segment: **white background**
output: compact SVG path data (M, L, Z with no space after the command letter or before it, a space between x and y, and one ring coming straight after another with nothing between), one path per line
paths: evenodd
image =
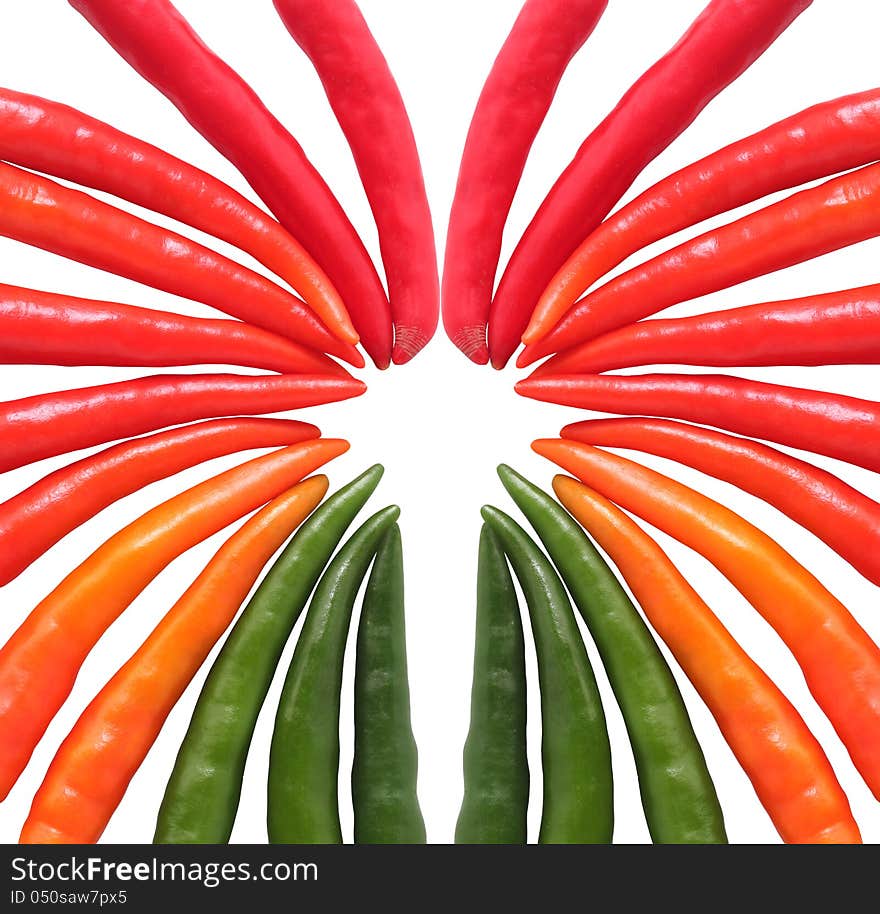
M472 366L441 335L413 364L386 372L364 371L370 391L361 399L305 412L328 435L347 437L353 449L329 469L334 489L377 460L388 468L370 511L392 501L401 504L408 584L408 632L414 726L420 750L420 794L431 842L451 841L461 795L461 750L468 724L479 507L487 501L511 508L493 470L504 460L547 488L554 471L528 449L532 438L552 435L577 412L519 399L511 388L519 373ZM401 85L421 151L441 251L464 135L483 80L518 10L519 0L362 0L361 6ZM0 83L68 103L208 169L244 192L249 190L233 168L186 124L173 106L135 74L63 0L5 0L0 7ZM686 162L811 104L875 85L880 8L858 0L818 0L756 64L705 111L694 126L644 172L633 194ZM282 26L269 0L180 0L178 5L208 43L240 71L300 141L341 200L374 255L379 255L374 226L350 156L313 72ZM528 165L508 226L505 259L546 191L586 135L638 75L672 44L703 6L702 0L611 0L608 11L565 78ZM137 646L226 538L228 530L179 559L157 579L110 630L88 659L70 698L47 732L24 775L0 810L0 841L14 841L53 753L86 704ZM778 637L718 573L687 549L658 537L728 627L796 705L823 744L850 798L866 841L880 840L880 813ZM123 499L64 540L0 593L0 636L7 637L41 598L108 536L158 502L252 454L213 461ZM880 636L877 591L817 539L751 496L665 461L640 458L734 507L775 537L840 597L875 638ZM208 315L210 310L3 239L0 243L0 282ZM678 314L876 283L878 243L870 242L676 309ZM779 838L709 714L685 679L678 677L718 789L732 842L777 842ZM103 837L108 842L149 842L166 780L202 680L204 669L180 701ZM597 663L614 752L617 842L647 842L630 750L617 708ZM265 769L279 682L274 683L255 735L233 841L265 842ZM2 399L138 376L138 370L1 367ZM866 396L875 391L877 368L743 370L743 375ZM345 834L350 841L351 717L349 667L343 709L340 796ZM531 837L535 837L540 814L539 708L536 694L530 697ZM8 497L70 459L65 456L7 473L0 481L0 497ZM880 498L876 475L823 458L809 458Z

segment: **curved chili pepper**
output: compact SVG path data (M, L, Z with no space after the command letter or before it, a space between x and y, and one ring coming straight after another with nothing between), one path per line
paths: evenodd
M252 460L201 483L155 507L111 537L71 573L29 614L0 651L0 799L4 798L24 768L47 727L70 693L81 665L108 627L171 561L200 542L269 501L348 448L346 441L330 439L304 443Z
M392 327L388 303L381 282L365 247L335 197L294 138L270 112L249 85L205 44L169 0L68 0L137 72L166 96L201 135L232 162L289 232L298 239L325 271L343 299L363 345L380 369L388 366L392 347Z
M711 0L676 45L630 88L615 108L584 142L573 160L548 194L515 250L502 277L492 305L489 322L489 349L494 367L503 368L519 343L535 304L557 270L581 242L599 224L647 165L687 128L710 101L747 69L813 0Z
M705 220L768 195L867 164L880 158L880 89L875 88L810 107L711 154L661 180L600 224L561 268L542 295L522 339L526 344L539 341L589 287L628 257L650 244Z
M320 437L320 431L315 426L291 420L237 418L210 421L174 429L151 436L124 442L71 464L48 475L0 505L0 587L10 582L66 535L114 502L150 484L220 456L251 449L289 445Z
M349 377L348 372L323 354L241 321L203 319L124 304L83 299L0 284L0 363L37 365L174 366L197 364L220 364L239 365L290 374L301 373Z
M824 751L798 712L763 670L753 661L675 567L657 543L614 504L575 480L558 475L552 484L559 499L596 540L614 562L648 618L706 704L783 840L788 843L862 843L846 796Z
M704 556L726 577L777 632L799 664L810 691L834 727L870 790L880 799L880 649L841 602L774 540L732 511L684 485L626 459L589 446L567 441L544 440L535 442L532 448L610 499Z
M516 392L535 399L604 412L676 418L717 427L739 434L771 441L835 458L880 472L880 403L831 393L753 381L731 376L657 374L625 376L572 375L531 378L516 383ZM569 437L567 427L562 434Z
M547 336L521 353L516 363L522 368L539 358L570 347L677 304L714 292L880 235L880 162L835 178L819 186L801 191L779 202L681 244L606 283L576 304Z
M657 319L631 324L557 354L536 369L534 376L574 373L596 373L616 368L655 364L683 364L707 366L770 366L793 365L880 364L880 284L784 301L747 306L676 319Z
M0 163L0 234L62 256L210 306L262 328L297 341L312 348L339 356L357 367L363 367L363 358L352 345L333 337L304 303L266 278L197 243L90 196L24 170Z
M880 586L880 505L832 474L760 443L669 420L639 419L588 420L568 427L563 432L564 438L588 444L642 451L673 460L730 483L772 505L821 539L869 580Z
M314 65L334 113L348 141L376 223L389 294L390 310L394 328L393 362L404 364L426 345L436 330L439 314L439 282L434 234L418 150L403 99L385 58L354 0L274 0L274 5L289 32Z
M450 340L473 362L485 365L489 359L486 330L502 242L503 230L532 145L543 122L568 64L591 34L607 6L607 0L526 0L495 62L480 95L468 131L449 220L443 276L442 305L444 328Z
M328 482L324 475L306 480L268 504L233 534L135 652L83 711L56 753L33 801L18 843L57 844L95 843L99 838L175 704L237 612L267 561L296 527L310 514L326 493Z
M489 526L484 523L480 535L478 565L476 626L470 724L463 754L464 794L455 831L455 844L526 844L530 778L526 739L527 693L524 636L517 596L503 549Z
M165 375L34 396L0 404L0 473L49 457L178 424L209 417L274 412L312 406L360 395L366 388L360 380L305 376Z
M35 96L0 88L0 160L102 191L174 219L223 240L248 253L294 288L337 337L355 345L359 341L341 298L324 273L302 245L268 215L242 195L213 176L169 154L70 107Z

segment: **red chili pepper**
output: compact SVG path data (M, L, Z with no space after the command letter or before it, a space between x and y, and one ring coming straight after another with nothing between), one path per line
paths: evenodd
M152 483L221 456L252 449L290 445L320 437L320 430L311 424L288 420L249 418L234 418L208 421L121 443L55 471L0 505L0 586L8 584L66 535L116 501Z
M517 392L530 398L591 410L631 415L644 415L683 419L825 455L880 472L880 403L831 393L752 381L726 375L706 375L696 376L655 374L651 375L620 376L567 375L525 379L516 385ZM562 432L568 435L571 425Z
M248 84L206 46L171 2L162 0L68 0L137 72L167 97L201 135L234 164L283 225L298 239L327 273L345 303L366 350L381 369L389 365L393 337L389 307L382 284L362 242L334 196L295 139L271 113Z
M489 323L489 349L494 367L502 368L516 349L541 293L574 249L604 218L645 167L693 122L702 109L754 62L812 1L808 0L711 0L679 42L641 77L580 148L576 156L549 193L519 243L503 275L492 306Z
M641 451L670 459L732 484L772 505L821 539L869 580L880 586L880 505L832 474L760 443L699 427L662 419L636 419L588 420L566 428L562 437L588 444Z
M700 222L776 192L868 164L880 158L880 90L876 88L816 105L725 147L663 179L604 221L575 251L544 291L522 340L527 344L539 341L589 287L632 254L653 243Z
M439 314L439 284L434 233L418 151L406 108L388 64L354 0L274 0L274 5L295 41L311 60L321 80L331 106L351 149L377 225L394 329L393 363L405 364L428 343L436 330Z
M521 353L517 363L521 368L546 355L557 352L677 304L714 292L880 235L880 162L835 178L819 186L798 192L779 202L681 244L606 283L576 304L547 336Z
M165 375L34 396L0 403L0 472L4 472L45 458L201 418L278 412L342 400L362 394L367 388L360 380L310 376L264 376L216 375Z
M537 368L533 375L604 372L610 369L655 364L682 364L708 366L756 366L862 364L880 364L880 284L836 292L724 310L678 319L658 319L631 324L557 354Z
M246 198L211 175L147 143L130 136L71 107L7 89L0 89L0 159L105 192L165 215L221 239L252 255L294 288L337 337L355 345L359 340L339 295L317 263L282 226Z
M85 194L16 167L0 163L0 234L74 260L204 304L323 352L339 356L359 368L365 363L355 347L334 337L303 302L264 277L195 242Z
M218 364L239 365L290 374L303 373L351 377L346 370L321 353L240 321L203 319L122 304L89 300L0 284L0 364L136 366L176 366L196 364Z
M466 141L448 227L443 278L442 304L444 328L450 340L473 362L485 365L489 359L486 330L502 242L503 230L532 145L548 111L560 81L570 61L591 34L606 7L608 0L526 0L489 74L474 111Z

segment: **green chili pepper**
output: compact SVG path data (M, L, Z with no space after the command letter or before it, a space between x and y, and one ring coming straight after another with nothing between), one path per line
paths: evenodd
M507 491L534 528L561 575L595 641L626 724L637 767L642 803L654 843L727 843L722 811L701 749L676 682L651 633L612 571L579 525L555 500L504 464L497 471Z
M377 464L333 495L306 520L270 570L234 626L207 677L183 741L160 808L154 842L174 844L225 843L229 840L238 806L244 769L253 731L285 644L312 590L342 536L377 487L384 470Z
M539 843L611 843L613 829L613 794L610 743L598 688L565 588L549 560L531 538L511 517L488 505L481 510L484 519L499 538L523 590L528 605L536 647L541 697L544 798Z
M529 792L529 772L526 745L526 678L523 628L515 589L503 550L492 530L485 523L480 534L477 584L477 612L470 726L464 752L464 797L456 828L455 841L460 844L525 844L527 839L527 816Z
M289 844L342 844L338 805L339 719L344 653L351 615L359 587L384 535L399 516L399 508L391 505L367 520L339 550L317 585L281 693L271 745L268 784L268 829L270 842Z
M411 726L405 629L403 553L399 526L395 524L386 535L377 553L365 593L358 630L354 692L355 745L352 775L352 793L354 813L354 839L356 844L425 844L426 833L417 795L418 753Z

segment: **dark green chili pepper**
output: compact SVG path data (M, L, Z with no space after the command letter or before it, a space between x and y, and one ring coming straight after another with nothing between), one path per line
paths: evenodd
M529 773L526 744L526 678L523 628L515 589L503 550L492 530L485 523L480 534L477 583L477 612L470 726L464 750L464 797L455 832L455 842L461 844L525 844L527 840L527 816L529 792Z
M565 588L549 560L523 529L513 519L494 507L483 507L482 516L497 535L519 581L527 601L536 646L542 709L542 751L544 798L539 843L611 843L613 830L613 791L610 747L605 719L597 684Z
M497 470L504 486L537 533L568 588L595 641L625 721L636 762L643 807L654 843L727 843L723 815L705 759L673 675L643 619L610 569L579 524L551 497L504 464Z
M418 753L411 726L405 629L403 553L399 526L395 524L386 535L378 550L365 593L358 630L354 690L355 743L352 776L352 793L354 813L354 839L356 844L425 844L426 833L417 795Z
M377 464L333 495L305 521L270 570L231 631L206 680L184 738L160 808L154 842L174 844L226 843L231 833L239 801L243 773L253 731L286 641L323 569L343 535L379 483L384 469Z
M270 843L299 844L342 844L338 805L339 719L344 653L354 603L360 586L381 541L401 511L393 505L372 516L343 545L325 571L314 592L281 693L271 745L268 782L268 830Z

